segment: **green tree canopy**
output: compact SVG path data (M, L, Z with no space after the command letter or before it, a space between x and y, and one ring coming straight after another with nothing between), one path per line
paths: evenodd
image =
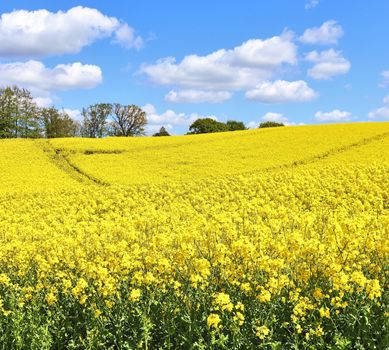
M268 121L260 123L258 127L261 128L276 127L280 127L285 125L283 123L279 123L271 121Z
M48 138L69 137L74 137L77 133L78 127L77 123L73 120L63 111L59 112L56 108L53 107L49 108L45 108L41 109L41 115L42 125L44 136Z
M31 94L28 90L15 86L11 87L0 88L0 138L16 138L20 137L25 138L35 138L40 136L39 113L39 109L34 100Z
M201 118L203 119L198 119L190 125L189 132L189 134L195 134L212 133L219 132L228 131L227 125L225 123L219 122L211 118Z
M246 130L246 127L244 123L242 122L237 121L233 120L228 120L226 123L228 130L231 131Z

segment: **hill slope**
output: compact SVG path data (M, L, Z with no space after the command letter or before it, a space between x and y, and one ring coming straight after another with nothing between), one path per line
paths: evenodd
M0 140L0 170L2 174L0 181L0 191L37 191L51 189L65 189L74 188L77 183L118 184L124 185L135 184L168 183L179 181L190 181L207 178L246 173L255 173L266 170L289 167L298 164L311 163L324 157L335 156L342 162L388 162L387 146L389 133L389 123L356 123L348 124L276 128L214 134L155 138L64 139L42 140ZM360 155L365 152L365 156Z
M172 349L206 348L221 349L279 348L308 349L343 348L382 349L389 347L387 335L389 195L389 122L357 124L295 127L216 134L162 138L141 138L26 140L0 140L0 343L5 349L50 348L131 348Z

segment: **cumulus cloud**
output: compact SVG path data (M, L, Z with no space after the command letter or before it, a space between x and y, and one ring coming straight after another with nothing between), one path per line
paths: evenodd
M313 67L308 70L308 75L314 79L323 80L331 79L333 77L337 75L346 74L350 69L351 65L349 61L342 56L341 52L330 49L325 51L320 52L314 51L308 53L305 58L307 61L315 63Z
M284 117L281 113L268 112L260 119L265 122L268 121L280 123L284 123L284 124L288 122L288 118Z
M381 72L382 80L379 86L382 87L384 87L389 86L389 70L388 70Z
M99 66L83 64L79 62L68 64L61 64L57 65L53 68L46 67L42 62L31 60L26 62L17 62L0 64L0 80L3 85L16 85L24 87L30 90L34 95L46 97L51 91L61 90L65 90L77 88L90 88L94 87L102 82L102 73Z
M34 99L34 100L38 107L44 108L49 107L53 105L53 101L52 98L48 97L43 97L39 96L35 98Z
M383 102L384 104L389 105L389 95L385 97L384 96Z
M289 31L282 34L282 35L263 40L259 39L251 39L232 49L221 49L205 56L193 55L186 56L178 63L174 57L163 58L154 64L142 64L140 71L148 77L151 82L161 85L179 86L184 89L212 90L223 91L239 90L251 88L260 82L271 77L277 68L284 64L293 65L297 63L296 53L297 49L292 40L292 35Z
M325 112L319 111L315 113L315 119L318 121L330 121L328 122L335 121L333 122L340 121L347 121L351 120L351 113L346 111L342 111L338 109L334 109L334 110L329 112Z
M319 3L319 0L307 0L305 4L305 9L312 9L316 7Z
M142 37L136 35L135 32L134 28L130 27L128 24L124 23L116 30L114 42L119 44L126 48L134 48L138 50L142 48L144 44Z
M114 17L109 17L103 14L99 10L80 6L72 8L65 12L59 11L54 13L43 9L35 11L19 10L15 10L9 13L3 13L0 18L0 56L6 57L37 56L44 57L42 56L60 55L70 53L78 53L84 47L91 44L97 40L114 36L113 41L126 47L139 49L144 43L141 37L136 35L133 28Z
M300 123L290 122L287 117L283 116L283 114L279 113L272 112L268 112L260 118L260 122L258 122L254 121L250 121L248 124L248 128L253 129L258 128L258 127L261 121L262 122L272 121L271 122L281 123L287 126L304 125L304 123Z
M389 106L386 106L379 108L370 112L369 111L368 118L371 119L389 119Z
M254 129L258 128L259 124L258 122L254 121L250 121L247 125L248 128L250 129Z
M342 28L335 20L330 20L325 22L319 27L315 27L306 29L302 36L298 39L303 43L308 44L319 44L324 45L333 44L337 44L339 39L343 36L344 33Z
M187 127L191 124L196 120L200 118L211 118L217 120L215 116L211 115L207 116L203 116L196 113L187 114L185 113L178 113L174 111L169 109L162 113L158 113L154 105L150 104L147 104L141 108L146 112L148 123L146 130L147 134L151 134L159 130L163 126L173 131L174 127Z
M273 82L269 82L269 81L258 84L254 89L247 91L245 95L247 99L254 100L261 102L268 103L276 103L299 102L305 102L313 100L317 95L315 91L308 86L306 82L301 80L291 82L282 80L278 80Z
M71 118L76 121L80 122L84 119L83 118L81 111L77 109L72 109L64 108L63 111Z
M213 91L195 90L191 89L189 90L171 91L165 96L165 100L169 102L176 103L201 103L205 102L214 103L220 103L226 101L232 97L232 93L228 91Z

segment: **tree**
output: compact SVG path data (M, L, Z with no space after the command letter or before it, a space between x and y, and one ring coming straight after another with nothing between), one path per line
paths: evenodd
M135 105L123 105L116 103L112 107L113 116L111 124L110 122L111 132L109 132L115 136L131 136L140 135L144 134L144 127L147 123L146 113L139 107Z
M271 121L265 121L267 122L263 122L259 124L259 128L277 127L285 126L284 125L283 123L279 123Z
M159 131L159 132L156 133L152 136L170 136L170 135L166 129L166 128L162 126Z
M236 121L232 120L228 120L226 124L229 131L246 130L246 128L243 122Z
M188 134L195 134L212 133L219 132L228 131L227 125L225 123L219 122L213 119L209 118L201 118L203 119L198 119L190 125L189 132Z
M15 137L15 119L18 113L17 102L16 97L14 93L10 87L5 88L0 90L0 138L8 138Z
M77 123L68 116L64 111L59 112L56 108L52 107L50 108L45 108L41 109L41 116L42 126L43 132L45 137L49 138L68 137L73 137L76 135L78 127Z
M15 86L0 89L0 137L4 138L19 137L28 138L26 137L35 138L40 136L39 113L39 109L34 100L31 94L27 89L22 89Z
M84 137L96 138L105 136L108 131L107 125L108 127L107 119L112 111L112 105L105 103L98 104L92 105L82 110L83 119L81 132Z

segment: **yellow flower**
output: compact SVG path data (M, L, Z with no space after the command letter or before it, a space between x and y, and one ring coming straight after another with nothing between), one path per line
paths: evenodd
M4 285L5 286L9 286L10 282L10 280L8 276L6 275L8 274L2 273L0 275L0 284Z
M130 293L129 299L134 302L137 301L139 301L141 296L141 290L139 289L132 289Z
M376 279L372 279L374 280L370 280L366 285L366 290L368 294L368 298L372 300L381 296L381 290L379 281Z
M95 309L94 314L97 319L102 313L101 310L97 309Z
M264 290L258 295L258 299L262 302L269 302L271 299L271 294L268 290Z
M238 323L240 326L244 324L244 319L245 321L244 315L240 312L238 311L234 317L233 316L234 321Z
M45 298L47 303L49 304L47 305L51 305L53 304L57 301L57 297L56 296L53 292L49 292L46 296L46 298Z
M330 311L329 309L325 307L322 307L319 309L320 317L325 318L323 317L330 318Z
M320 337L324 335L324 332L321 326L320 325L316 327L315 331L315 335L318 337Z
M264 339L269 335L270 331L268 327L264 326L261 326L256 328L256 335L259 339L263 340Z
M231 312L233 308L233 304L231 303L230 296L227 294L221 292L215 294L214 297L215 304L220 307L222 311L227 311Z
M321 289L320 288L316 288L313 293L313 295L316 299L320 299L323 298L324 295L323 294Z
M298 334L301 334L302 332L302 328L300 324L297 324L296 326L296 330Z
M214 313L213 313L209 315L207 319L207 324L209 328L213 328L217 329L220 328L221 324L220 325L221 320L219 315Z

